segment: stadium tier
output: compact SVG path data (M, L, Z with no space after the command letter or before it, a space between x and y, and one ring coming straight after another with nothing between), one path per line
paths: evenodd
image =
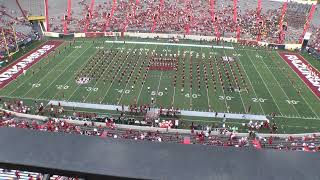
M93 155L95 144L100 147L118 142L122 149L128 149L128 142L140 144L141 150L153 147L170 147L170 152L188 146L194 148L205 145L209 152L221 157L219 148L224 148L236 154L252 152L263 159L250 159L251 163L257 165L272 152L271 159L278 158L278 153L288 152L289 156L279 160L281 167L289 157L298 151L320 153L320 10L316 0L208 0L204 1L180 0L2 0L0 5L0 134L9 134L1 137L7 143L6 137L14 138L25 134L26 148L31 154L11 155L17 150L7 151L8 147L15 147L15 143L21 139L12 140L0 154L0 179L86 179L125 178L170 179L173 168L164 168L166 176L153 176L148 172L135 173L129 170L121 163L109 156L102 156L99 162ZM41 143L65 142L65 152L56 152L54 147L43 160L34 161L27 158L35 158L33 152L48 151ZM84 168L79 157L85 155L94 158L98 164L89 168ZM317 171L311 169L299 171L293 179L314 176L317 180ZM154 156L162 155L160 160L181 160L180 157L164 156L162 151L154 151ZM115 157L128 157L128 152L110 148ZM177 174L171 179L197 179L202 175L189 176ZM213 172L224 179L229 179L214 167ZM285 172L285 177L291 177L290 173L301 166L292 166L292 171ZM122 174L112 168L119 166L128 173ZM75 162L65 162L63 157L67 154ZM240 176L244 179L257 179L254 175ZM233 162L232 156L226 154L226 162ZM235 168L235 172L247 172L248 169ZM196 171L202 174L204 179L212 179L201 171ZM80 150L81 143L92 145ZM300 155L295 164L311 162L301 161ZM277 172L274 177L283 177L283 172ZM187 165L186 172L194 172L191 168ZM113 162L111 166L105 166L105 162ZM138 151L144 155L150 152ZM185 158L188 165L191 159ZM304 171L308 176L300 175ZM74 140L79 138L79 144Z

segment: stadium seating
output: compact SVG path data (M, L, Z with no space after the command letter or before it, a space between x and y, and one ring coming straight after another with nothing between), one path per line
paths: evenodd
M320 52L320 25L318 28L314 27L313 30L313 34L310 40L309 46L313 48L317 51Z
M170 33L209 35L216 35L215 26L223 37L236 37L237 26L240 26L241 39L255 40L260 36L260 41L277 42L279 38L279 21L281 14L283 4L279 2L262 2L262 9L258 23L257 18L257 1L253 0L245 1L237 1L237 22L234 22L234 10L232 1L225 1L215 0L215 15L216 21L214 25L212 23L212 18L210 14L210 6L208 2L194 1L164 1L162 5L161 2L147 1L141 1L138 5L131 1L119 1L114 8L114 12L112 2L106 1L96 0L94 6L93 11L91 16L89 15L90 1L80 1L72 4L72 14L71 18L67 18L68 22L68 32L81 32L85 31L90 32L119 31L149 32ZM287 13L285 17L286 37L285 41L289 43L297 43L303 31L306 19L300 17L307 17L310 10L311 6L290 2L287 7ZM56 32L63 32L63 24L65 19L67 2L59 0L57 1L50 1L50 23L51 29ZM320 22L315 18L312 23L316 24Z
M93 136L99 136L103 138L112 138L129 139L139 141L149 141L171 143L184 143L184 138L189 136L191 144L199 144L213 146L224 146L241 147L256 146L257 142L259 145L258 149L262 148L282 150L307 151L317 152L320 151L320 137L315 135L308 135L301 137L291 137L289 134L288 137L268 137L270 138L248 135L250 136L239 136L234 133L223 130L221 130L219 134L213 133L210 131L199 131L191 132L191 134L182 134L170 132L165 132L141 130L125 129L118 128L113 122L109 122L104 125L97 125L93 122L88 124L85 121L82 125L69 123L63 120L52 119L45 122L37 121L30 119L14 117L13 115L6 114L0 122L0 127L25 128L42 131L57 132Z
M31 25L27 20L23 18L21 13L16 4L15 1L5 1L0 7L0 17L1 15L0 26L2 27L7 43L10 52L16 50L16 44L20 45L23 41L30 41L33 35L34 37L35 33L36 32L32 29ZM6 52L5 42L3 36L3 35L1 35L0 46L0 52ZM15 32L16 38L14 35L14 30Z
M13 170L1 169L0 167L0 179L3 180L10 180L14 179L25 180L40 180L42 177L43 176L39 173L30 172L24 171Z
M234 14L233 1L227 1L215 0L215 24L212 23L211 9L209 2L193 1L162 1L158 2L150 1L139 1L139 5L132 1L119 1L115 6L112 12L113 6L111 1L96 0L94 6L93 11L91 16L89 15L90 1L76 1L72 3L72 7L71 18L66 17L67 5L67 1L59 0L55 1L49 1L49 8L50 16L49 23L52 31L57 32L64 32L63 24L66 18L68 23L67 30L69 33L78 32L128 31L141 32L176 33L185 34L210 35L216 35L218 31L222 37L237 37L237 26L240 27L240 35L241 39L254 40L260 39L262 41L277 43L279 42L279 21L281 14L283 4L279 2L266 2L262 1L262 8L259 21L257 19L258 10L256 0L243 1L237 0L237 22L234 22ZM287 7L287 12L285 18L285 43L297 43L303 31L307 19L302 17L307 17L310 10L311 6L290 2ZM17 40L22 41L34 33L30 24L23 19L23 15L15 1L7 1L1 6L2 24L12 24L17 32ZM45 4L33 5L40 8L30 9L26 3L30 1L25 1L21 3L27 15L43 15L39 9ZM5 29L5 33L8 38L8 43L10 48L15 47L15 41L12 33L9 29ZM319 46L318 39L319 33L314 33L309 45L316 48ZM319 27L320 23L319 18L313 18L312 23L315 27ZM5 51L3 39L0 43L1 52ZM314 17L319 16L319 8L317 8Z

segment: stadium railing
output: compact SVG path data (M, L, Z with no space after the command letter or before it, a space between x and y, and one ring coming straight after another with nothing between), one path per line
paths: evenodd
M193 40L198 41L202 40L211 41L217 41L217 38L214 36L189 35L178 34L174 34L152 33L147 33L129 32L125 32L123 35L126 37L143 38L141 39L148 38L153 38L170 39L177 38L175 39ZM68 34L69 38L71 36L75 38L83 38L90 37L88 38L103 37L119 37L121 36L121 32L110 32L100 33L92 32L89 32L85 33L76 33ZM255 42L256 45L265 46L277 47L279 49L284 49L292 51L295 50L300 49L302 48L302 44L276 44L259 41L245 40L241 40L242 44L244 42ZM61 37L59 38L66 36L62 33L50 32L43 32L44 36L49 37ZM220 38L221 41L234 43L238 43L238 39L230 37L232 38Z
M156 131L165 133L167 133L191 134L191 130L185 129L170 129L154 127L140 126L118 124L116 124L116 128L121 129L129 129L133 130L150 131L154 132ZM257 134L259 137L264 138L274 137L283 138L294 137L294 138L310 136L320 136L320 132L316 132L312 133L290 134L263 134L261 133ZM46 121L50 118L43 116L28 114L21 113L10 111L3 109L0 108L0 111L2 111L10 114L17 117L31 119L41 121ZM64 121L68 123L76 125L90 124L93 122L88 121L70 120L68 119L58 118L58 120ZM248 137L250 133L233 133L238 137ZM222 129L217 128L212 130L211 134L214 135L220 135L220 130ZM105 123L94 122L95 126L99 127L100 126L105 126ZM198 132L199 133L203 132L200 130L195 130L194 133Z

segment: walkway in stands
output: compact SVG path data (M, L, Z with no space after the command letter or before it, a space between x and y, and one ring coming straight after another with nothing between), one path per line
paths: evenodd
M203 47L207 48L224 49L234 49L234 47L224 46L205 45L192 44L188 44L172 43L162 43L158 42L160 43L154 42L146 42L130 41L105 41L106 43L110 43L125 44L123 43L130 44L135 44L152 45L160 45L177 46L194 47Z
M263 121L267 120L267 117L263 115L242 114L222 113L218 113L216 117L214 112L209 112L191 111L181 110L181 115L183 116L202 117L206 117L210 118L211 117L224 118L224 114L226 119L232 119L253 120ZM60 103L61 106L70 107L82 108L89 109L109 110L113 110L114 111L118 109L122 109L122 106L112 105L99 104L81 103L75 102L57 101L53 100L48 103L56 106ZM129 107L128 106L124 106L124 111L129 111ZM154 110L160 110L156 108L155 108Z

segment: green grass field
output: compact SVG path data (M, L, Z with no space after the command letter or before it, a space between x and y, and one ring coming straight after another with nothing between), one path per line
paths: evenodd
M140 105L145 104L150 104L153 97L156 107L177 107L184 110L225 112L234 113L245 113L265 115L275 112L279 121L283 119L289 127L291 123L296 127L309 127L316 131L320 126L320 101L308 88L303 82L278 54L277 51L257 50L248 48L234 47L236 49L219 49L203 47L140 44L118 43L106 43L101 40L83 40L78 40L72 45L67 41L59 47L61 53L49 56L36 64L23 75L0 90L0 95L5 98L17 98L33 100L42 100L46 102L53 100L63 100L68 101L100 104L127 105L136 103ZM146 66L152 57L152 52L155 57L169 58L173 59L175 53L177 57L177 71L165 71L147 70ZM86 84L79 84L75 81L80 77L90 76L95 76ZM233 62L226 63L221 60L223 56L235 58ZM237 90L239 86L241 91L229 91L229 85ZM294 85L289 79L289 75L294 78ZM208 89L206 87L205 74L207 74ZM225 90L219 78L219 73L224 84ZM176 73L176 86L173 85ZM199 75L200 81L196 80ZM185 80L182 79L185 73ZM143 74L147 74L146 79Z

